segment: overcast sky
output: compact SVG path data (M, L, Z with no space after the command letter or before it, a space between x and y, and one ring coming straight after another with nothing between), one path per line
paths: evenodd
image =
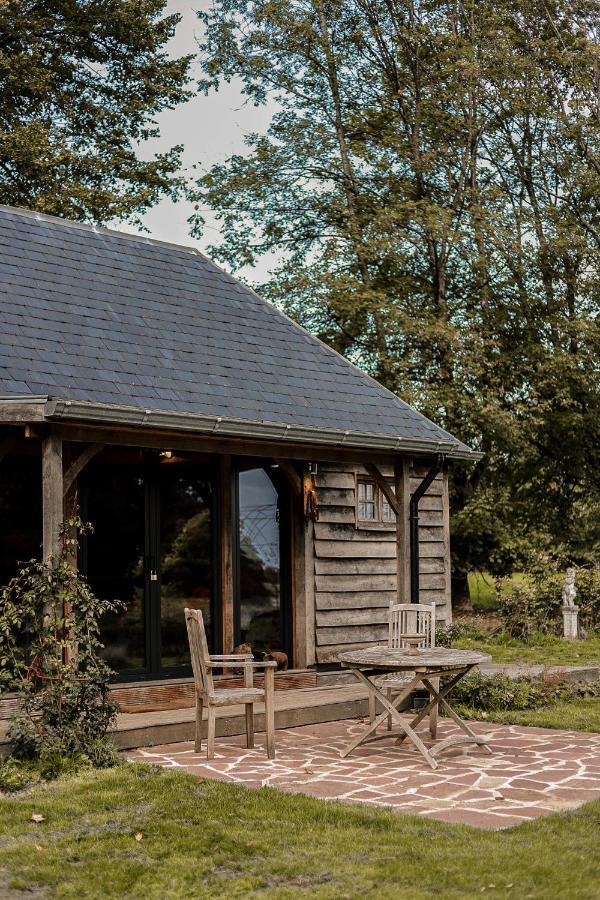
M214 163L223 161L230 155L244 151L244 136L253 131L264 131L268 126L272 113L272 106L255 107L242 96L239 85L233 83L208 96L200 95L175 109L166 111L158 117L162 136L147 146L155 151L165 150L177 144L184 144L183 162L188 175L192 175L192 165L199 164L204 171ZM194 245L204 251L209 244L218 242L219 225L210 213L205 212L207 227L203 238L197 241L190 236L187 220L192 212L191 203L182 200L177 203L164 199L144 216L144 223L152 237L179 244ZM169 12L180 12L182 19L168 48L175 57L196 51L196 37L201 34L201 24L195 14L195 10L208 8L211 0L169 0L167 7ZM269 264L265 261L253 271L244 270L243 274L253 281L260 281L267 273ZM128 225L119 224L113 227L132 232L138 230ZM197 63L192 70L192 78L196 80L199 73Z

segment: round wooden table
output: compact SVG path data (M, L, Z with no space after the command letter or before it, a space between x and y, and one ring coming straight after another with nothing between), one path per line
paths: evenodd
M373 647L363 650L343 652L337 656L343 666L350 669L384 708L384 712L345 748L341 755L345 757L362 743L396 736L398 744L408 737L434 769L438 766L435 756L448 747L465 743L475 743L491 754L488 737L475 734L448 703L447 696L460 680L479 664L490 661L491 657L487 653L439 647L418 650L415 655L404 649L393 649L386 647ZM463 733L450 736L427 748L414 729L433 708L450 716ZM393 700L389 700L368 675L378 676L382 673L412 673L413 677ZM398 707L418 685L423 685L430 693L430 701L409 723L399 714ZM389 715L398 726L399 731L377 735L376 730ZM435 686L431 681L442 677L449 678L442 687Z

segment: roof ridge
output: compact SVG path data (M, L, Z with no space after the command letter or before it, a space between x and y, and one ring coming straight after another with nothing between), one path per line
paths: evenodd
M92 223L80 222L74 220L52 215L23 207L17 207L4 204L0 204L0 212L14 213L41 221L45 221L67 227L83 230L100 235L106 234L111 237L116 237L152 245L160 246L200 256L207 258L194 246L165 241L142 234L137 234L121 231L116 228L110 228L106 226L99 226Z

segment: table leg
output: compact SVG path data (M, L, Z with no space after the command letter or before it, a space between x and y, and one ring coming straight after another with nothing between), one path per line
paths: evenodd
M389 715L396 721L403 732L419 750L433 769L437 768L437 763L423 742L410 725L405 722L396 708L422 680L422 675L416 675L407 687L398 695L393 704L360 669L351 668L357 678L366 685L370 693L378 699L384 708L383 712L355 739L341 752L342 759L346 757L358 746L366 741L369 737Z
M438 706L441 706L453 720L466 734L468 738L453 737L447 738L431 750L436 753L445 747L441 745L449 746L453 743L466 742L473 742L483 747L484 751L491 755L492 751L487 742L486 736L477 735L457 714L446 700L444 695L448 692L444 691L443 693L437 693ZM426 678L423 681L431 692L435 694L435 688L428 684Z
M430 700L409 723L411 728L415 728L428 714L434 707L438 707L441 696L445 696L462 678L466 672L460 672L440 691L434 689L430 690ZM426 676L422 676L421 681L429 690L430 684ZM397 743L401 743L405 736L398 737Z

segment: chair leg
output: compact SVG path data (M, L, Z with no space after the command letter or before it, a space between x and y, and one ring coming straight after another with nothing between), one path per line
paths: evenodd
M196 707L195 730L195 743L194 748L196 753L200 753L202 749L202 733L203 711L203 699L200 695L196 695Z
M429 729L431 737L435 739L437 735L437 728L438 708L437 703L429 713ZM438 693L440 689L440 678L432 679L431 683ZM431 693L430 698L431 700Z
M270 667L265 669L265 715L266 729L267 755L269 759L275 759L274 732L274 669Z
M392 730L392 719L391 714L388 714L387 721L387 730L390 731ZM386 692L386 695L389 702L393 701L392 700L392 689L388 688Z
M375 696L371 693L369 693L368 701L369 705L369 720L371 725L374 722L376 717L376 700Z
M216 716L216 711L215 707L208 704L208 711L207 736L207 759L213 759L215 754L215 738Z
M245 704L246 730L246 744L247 748L254 748L254 714L253 703L251 702Z

